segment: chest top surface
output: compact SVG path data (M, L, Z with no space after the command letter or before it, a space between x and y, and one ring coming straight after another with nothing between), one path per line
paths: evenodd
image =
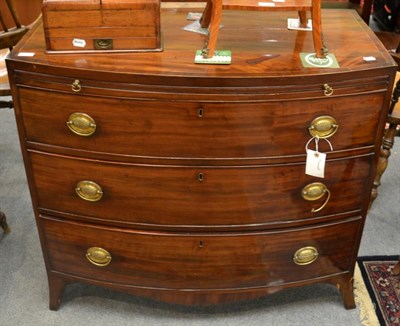
M213 81L218 80L230 85L241 85L243 80L258 79L273 79L275 84L286 77L294 77L299 84L303 83L302 79L311 76L335 76L340 80L345 73L353 72L362 77L368 76L373 69L388 68L394 71L395 65L391 57L369 27L358 17L356 11L346 10L323 10L323 29L325 42L330 53L334 54L339 64L339 68L316 68L304 67L300 58L300 53L313 53L312 32L287 30L287 17L296 18L297 12L248 12L224 10L222 20L223 26L218 41L217 50L232 50L232 65L203 65L194 63L195 52L202 48L205 36L182 29L191 22L186 19L187 11L183 9L164 9L161 18L163 52L91 54L47 54L42 24L38 24L12 52L8 60L17 66L23 64L24 69L47 74L50 68L66 75L72 69L76 75L91 76L101 73L95 78L115 78L116 81L129 82L134 78L146 76L148 83L159 83L162 78L171 85L179 79L193 82L195 79L200 87L202 79L207 86L213 86ZM363 57L373 57L375 61L366 61Z

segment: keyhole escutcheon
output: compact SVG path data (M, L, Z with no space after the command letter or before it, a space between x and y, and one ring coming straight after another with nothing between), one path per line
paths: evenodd
M201 172L197 174L197 180L200 182L204 181L205 175L204 177L204 173Z

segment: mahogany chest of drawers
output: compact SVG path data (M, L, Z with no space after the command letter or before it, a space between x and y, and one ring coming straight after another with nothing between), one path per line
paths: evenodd
M325 281L339 286L346 308L354 307L352 277L367 211L381 138L396 67L373 33L352 11L331 10L323 13L325 42L336 56L340 68L304 68L298 52L311 52L313 47L310 33L289 31L285 28L287 13L267 13L225 11L218 45L233 52L232 65L197 65L193 63L195 51L203 45L203 36L182 30L187 23L185 11L162 12L164 52L107 55L47 54L42 25L36 26L10 55L7 61L22 149L49 282L51 309L58 309L64 287L71 282L85 282L173 303L203 305L253 298L282 289ZM315 150L316 143L320 153L327 153L324 179L305 174L306 147ZM375 61L364 61L365 56L374 57Z

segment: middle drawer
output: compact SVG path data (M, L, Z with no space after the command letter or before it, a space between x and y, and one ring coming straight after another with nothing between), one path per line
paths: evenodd
M370 184L370 169L373 157L369 156L336 160L327 162L325 179L319 179L305 174L304 164L239 167L198 167L139 165L87 160L32 151L30 155L37 194L38 207L45 213L70 215L78 219L97 220L105 223L116 222L144 227L211 227L216 228L255 227L293 223L311 223L329 218L333 215L362 209L363 197Z

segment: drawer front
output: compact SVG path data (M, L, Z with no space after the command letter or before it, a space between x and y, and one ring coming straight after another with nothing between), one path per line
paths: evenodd
M109 153L142 157L183 158L205 158L209 159L228 158L260 158L290 155L304 155L306 143L312 138L309 129L314 119L323 116L330 116L334 118L331 130L334 134L328 138L335 151L374 145L385 94L380 93L310 100L298 100L277 102L273 101L256 103L209 103L116 99L85 96L85 97L20 88L20 103L28 142L47 144L100 153ZM78 135L67 126L68 121L72 127L78 127L78 132L84 129L84 135ZM330 151L328 143L320 140L320 150ZM83 113L78 118L70 117L75 113Z
M326 179L320 179L305 175L303 164L288 165L242 167L195 167L135 165L76 159L32 152L31 158L39 208L100 219L147 225L184 227L189 226L228 227L253 226L281 222L297 222L310 223L323 216L361 209L368 193L370 168L373 157L369 156L328 162L326 166ZM309 200L303 199L303 188L316 182L322 182L330 192ZM312 209L321 208L326 201L326 207L313 213ZM90 184L81 183L88 180Z
M295 229L286 231L251 233L190 234L186 233L149 233L118 229L108 229L95 226L43 218L41 223L51 270L94 280L147 288L207 290L278 286L286 283L312 279L345 272L351 270L354 257L354 247L357 243L357 236L361 220L355 219L347 222L304 229Z
M72 51L76 52L89 51L116 51L120 50L127 51L153 51L151 50L157 51L161 50L160 40L157 36L149 37L144 36L142 37L126 37L124 38L118 37L118 34L114 34L102 36L96 36L96 31L92 29L92 36L90 37L80 36L79 41L79 46L76 46L76 38L70 37L72 38L62 37L56 38L54 37L49 39L49 51ZM154 28L153 30L143 32L146 34L155 34ZM138 33L141 31L140 28Z

